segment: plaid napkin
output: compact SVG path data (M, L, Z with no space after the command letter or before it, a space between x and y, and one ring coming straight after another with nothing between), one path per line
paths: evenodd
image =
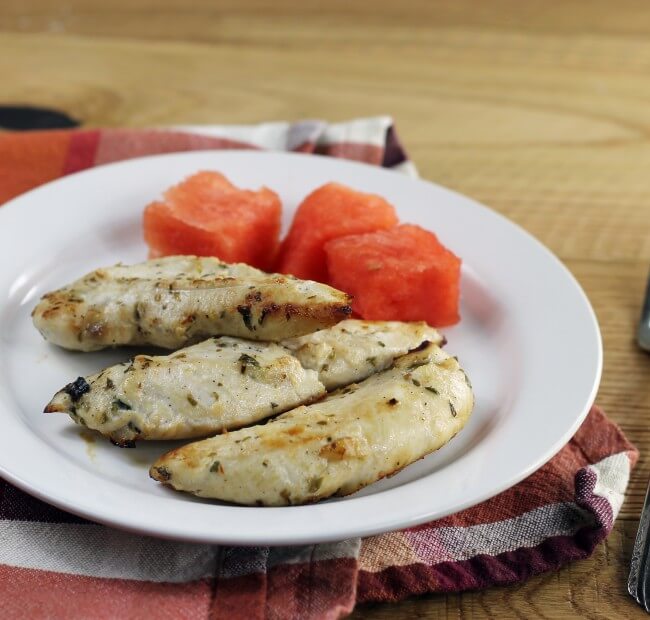
M608 535L623 501L630 470L639 455L615 424L595 406L575 436L552 460L520 484L486 502L452 516L403 531L323 545L275 548L260 547L242 548L180 543L131 534L98 525L55 509L0 481L0 596L3 618L191 618L195 619L338 618L350 612L358 602L397 600L424 592L453 592L523 581L530 576L590 555L596 545ZM0 134L0 203L46 181L100 164L154 153L221 148L288 150L354 159L417 175L399 143L390 118L380 117L335 124L316 121L265 124L253 126L187 127L159 130L74 130Z

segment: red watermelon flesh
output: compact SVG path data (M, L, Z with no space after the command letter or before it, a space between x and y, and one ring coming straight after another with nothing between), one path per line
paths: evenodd
M459 322L460 269L462 261L438 241L436 235L416 225L404 224L390 229L366 234L346 236L328 242L325 247L329 277L329 284L354 296L353 310L367 320L425 321L432 326L446 326Z
M380 196L359 192L338 183L329 183L317 189L304 199L298 208L289 232L282 245L277 270L282 273L292 274L296 277L324 282L328 280L324 245L333 239L344 236L390 228L398 223L394 207Z
M277 194L266 188L254 191L240 189L233 185L219 172L198 172L165 192L163 200L154 202L147 206L144 213L144 235L152 256L165 256L179 254L190 254L202 256L215 256L227 262L243 262L262 269L271 269L276 256L279 242L281 203Z

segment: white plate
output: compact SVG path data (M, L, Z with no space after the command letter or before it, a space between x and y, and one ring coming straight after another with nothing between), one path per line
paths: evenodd
M299 544L342 539L410 526L464 509L490 497L518 482L552 457L577 429L593 401L601 373L602 351L598 326L589 302L572 276L549 251L523 230L476 202L433 184L374 167L330 158L290 154L222 151L160 155L104 166L56 181L21 196L0 209L0 472L9 482L65 510L121 528L171 538L235 544ZM125 350L86 354L70 353L45 343L31 324L30 312L40 295L100 266L146 259L141 230L142 208L170 185L200 169L220 170L238 185L255 188L265 183L282 195L286 227L298 202L312 189L332 179L385 197L395 205L402 221L417 223L432 230L463 260L461 324L446 330L448 351L459 356L474 384L477 405L468 425L449 445L393 476L351 496L307 506L273 508L241 507L202 500L172 491L150 480L146 470L155 457L169 449L170 443L140 443L135 450L119 449L100 439L90 444L66 416L40 413L54 392L71 380L133 355Z

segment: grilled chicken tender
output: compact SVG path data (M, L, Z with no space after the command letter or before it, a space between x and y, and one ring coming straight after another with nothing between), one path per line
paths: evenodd
M274 343L261 343L226 337L215 337L167 356L137 356L130 362L113 366L86 379L80 378L57 393L46 408L45 412L66 412L76 422L98 431L120 446L131 446L136 439L169 439L203 437L228 429L241 427L315 399L326 393L315 371L306 369L284 348Z
M163 455L149 470L153 478L176 489L200 496L248 505L278 506L311 502L335 495L344 496L394 473L447 443L466 424L473 407L473 395L469 381L455 358L450 357L434 344L425 343L423 347L398 359L392 368L372 376L361 383L338 390L319 402L292 410L267 423L190 444Z
M48 341L68 349L90 351L118 345L153 345L171 349L176 349L216 335L236 336L250 339L275 341L305 334L334 324L348 317L351 312L349 296L323 284L278 274L268 274L244 264L226 264L217 259L188 256L172 256L128 266L120 264L92 272L67 286L44 296L32 313L34 324Z
M320 380L329 391L339 387L363 380L373 374L390 366L396 358L419 346L425 340L441 346L444 340L437 330L422 322L370 321L349 319L337 324L333 327L303 336L282 341L283 345L292 351L304 367L318 371Z
M388 366L394 359L428 339L442 340L436 330L422 323L376 322L349 320L337 326L303 337L284 341L281 346L273 343L263 343L228 337L215 337L167 356L136 356L133 361L110 367L95 375L78 379L58 392L44 411L67 413L78 423L99 431L120 445L130 445L137 439L177 439L206 436L250 424L318 398L338 383L352 383Z

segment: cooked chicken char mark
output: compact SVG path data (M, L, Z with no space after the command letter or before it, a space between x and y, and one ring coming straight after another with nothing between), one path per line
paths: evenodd
M177 349L216 335L229 335L255 340L276 341L309 333L332 325L348 317L351 312L349 296L326 285L279 274L268 274L244 264L226 264L217 259L189 256L173 256L128 266L122 265L96 270L67 286L45 295L32 313L35 326L48 341L71 350L90 351L118 345L152 345L170 349Z
M455 358L450 357L434 344L426 343L421 349L399 358L391 368L374 375L359 384L350 385L309 406L301 406L266 423L193 443L164 454L149 470L153 478L178 490L204 497L248 505L278 506L311 502L335 495L347 495L396 472L444 445L464 427L472 411L474 399L469 380Z

